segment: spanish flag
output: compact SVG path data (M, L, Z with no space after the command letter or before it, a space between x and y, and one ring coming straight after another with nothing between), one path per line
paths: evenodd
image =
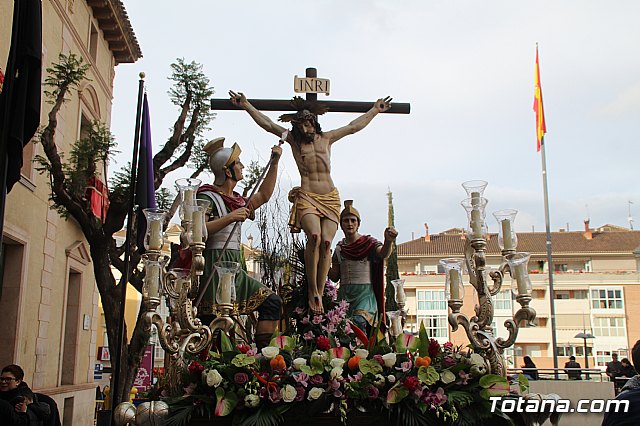
M537 151L539 152L546 132L546 128L542 96L542 92L540 80L539 62L538 55L538 49L536 45L535 79L534 98L533 109L536 114L536 127L537 147Z

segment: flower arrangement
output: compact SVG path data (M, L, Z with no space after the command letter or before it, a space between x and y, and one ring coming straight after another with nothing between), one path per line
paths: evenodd
M434 339L429 339L422 324L418 336L403 333L391 345L377 328L368 336L347 318L348 305L344 300L322 316L309 316L299 309L298 331L289 335L275 335L268 346L258 351L254 345L243 343L235 345L221 333L221 348L189 363L184 379L185 395L169 399L173 414L168 424L186 424L191 416L210 417L233 416L235 425L283 425L286 416L295 416L296 420L332 412L345 425L351 413L385 413L398 425L481 424L488 418L502 413L490 413L489 397L509 394L509 383L504 377L487 374L487 363L480 354L470 352L449 342L442 345Z

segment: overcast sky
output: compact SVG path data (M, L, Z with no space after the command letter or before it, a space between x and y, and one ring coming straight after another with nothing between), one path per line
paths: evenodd
M583 220L589 216L593 227L608 223L628 227L629 203L640 230L640 194L639 183L640 133L640 1L433 1L298 0L294 1L125 1L125 5L144 56L138 63L117 65L111 126L122 152L115 167L131 160L138 72L145 71L155 152L166 141L178 112L168 99L170 64L178 57L201 63L219 98L227 98L228 90L243 91L249 98L286 99L293 97L293 75L303 75L307 67L317 67L319 77L331 79L330 100L371 101L390 94L395 101L411 103L411 115L379 115L367 128L334 144L332 151L332 175L343 199L353 199L363 218L361 232L380 237L387 222L387 189L393 191L398 243L422 236L427 222L432 233L466 225L466 215L459 203L466 195L460 184L469 179L487 180L488 213L505 208L517 208L516 231L544 231L544 212L540 153L536 153L533 101L535 46L539 43L541 76L547 124L546 147L552 229L583 230ZM245 111L219 111L207 138L222 136L241 145L245 165L255 158L264 163L276 138L256 126ZM279 185L285 192L300 181L289 147L285 147ZM355 114L329 113L319 119L325 131L354 120ZM173 173L164 180L167 186L186 173ZM490 232L498 232L494 217L488 219ZM258 232L246 225L243 233ZM281 113L267 113L275 120Z

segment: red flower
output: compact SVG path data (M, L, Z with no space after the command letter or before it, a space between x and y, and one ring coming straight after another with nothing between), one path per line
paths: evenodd
M329 350L330 348L330 340L325 336L318 336L316 340L316 344L318 349L323 350Z
M453 346L454 346L452 342L445 342L443 346L444 350L451 351L453 350Z
M196 361L192 361L188 368L189 373L194 374L194 375L202 373L204 370L204 366L203 366L199 363Z
M242 354L246 354L251 348L250 346L243 342L237 345L237 348Z
M208 360L209 356L209 346L199 353L198 358L202 361L204 362Z
M431 337L429 344L428 350L430 358L435 358L437 355L440 349L440 345L438 341L432 338Z
M420 382L417 376L407 376L402 382L405 387L410 391L413 392L419 386Z

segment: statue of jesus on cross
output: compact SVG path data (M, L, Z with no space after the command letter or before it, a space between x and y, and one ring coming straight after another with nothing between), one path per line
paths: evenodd
M285 138L290 145L301 177L301 186L293 188L289 195L289 199L293 204L289 224L293 232L305 231L307 239L304 255L308 292L309 309L314 314L322 314L324 310L322 303L325 282L331 263L331 244L338 228L341 203L338 191L333 182L330 173L330 150L333 143L366 127L377 114L390 110L392 97L377 99L371 109L345 126L323 133L316 117L328 111L321 104L296 98L292 101L297 113L280 115L280 122L292 122L292 130ZM254 121L265 130L279 137L287 130L273 121L254 107L242 93L229 91L232 104L246 110Z

